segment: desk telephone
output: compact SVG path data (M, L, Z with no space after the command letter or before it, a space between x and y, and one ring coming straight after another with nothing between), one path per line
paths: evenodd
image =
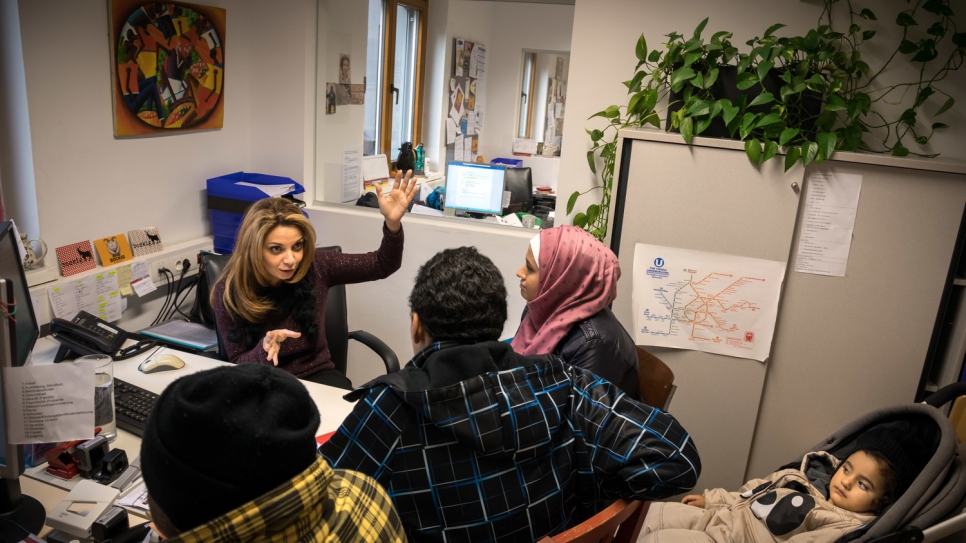
M121 360L135 356L156 345L158 341L152 340L142 341L126 349L121 350L125 342L131 335L127 332L98 317L81 310L71 321L58 318L51 319L50 326L53 337L63 343L54 358L54 363L59 363L70 355L109 354L115 361Z

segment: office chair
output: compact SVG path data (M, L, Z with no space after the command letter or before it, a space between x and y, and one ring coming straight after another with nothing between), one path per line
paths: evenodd
M646 501L619 499L596 515L566 531L556 535L540 539L538 543L633 543L637 541L640 532L650 504Z
M361 330L349 332L347 322L347 307L345 285L336 285L329 288L325 308L325 335L332 360L337 370L346 375L348 344L350 339L358 341L379 355L385 365L387 374L399 371L398 358L390 347L373 334ZM206 277L212 289L231 256L209 254L202 257L206 268ZM224 361L228 360L221 336L217 333L219 356ZM320 251L342 251L340 246L315 248Z
M519 212L530 212L533 206L532 181L532 173L529 167L521 168L506 168L505 175L505 191L511 192L509 205L503 211L503 215Z

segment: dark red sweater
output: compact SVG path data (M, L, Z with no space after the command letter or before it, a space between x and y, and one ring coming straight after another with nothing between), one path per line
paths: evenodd
M318 325L318 332L313 339L304 334L298 338L291 338L283 341L279 354L279 367L301 378L320 371L334 368L324 333L325 304L329 287L334 285L358 283L386 278L401 267L404 237L402 230L394 236L383 224L383 239L378 251L361 254L349 254L316 250L312 271L316 297L314 322ZM218 330L230 362L239 364L254 363L271 365L260 340L268 331L279 329L300 331L292 315L270 315L260 326L260 339L252 348L228 340L229 332L236 327L236 317L229 312L222 300L225 284L220 280L215 287L214 306Z

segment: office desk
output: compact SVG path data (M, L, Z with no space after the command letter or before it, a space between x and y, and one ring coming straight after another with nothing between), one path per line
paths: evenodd
M159 394L173 381L188 374L229 365L228 363L173 349L163 347L156 353L169 352L183 359L186 366L179 370L168 371L147 375L140 372L137 368L142 361L153 354L154 350L130 359L114 363L114 377L152 392ZM320 411L320 423L317 436L336 430L355 405L341 398L347 391L311 382L302 381ZM34 469L29 469L20 479L23 493L40 501L48 512L67 494L66 490L53 485L44 480L45 475L33 474ZM49 337L39 339L32 355L32 365L52 363L53 357L59 346L58 342ZM141 438L118 428L118 437L110 447L124 449L131 460L140 454ZM145 522L136 515L132 515L131 524ZM45 527L41 535L50 529Z

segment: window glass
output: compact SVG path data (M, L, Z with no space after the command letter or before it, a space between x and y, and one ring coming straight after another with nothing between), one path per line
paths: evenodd
M385 0L369 0L367 49L366 60L366 85L364 103L364 142L363 151L365 156L373 155L378 153L381 132L382 106L379 89L383 87L382 68L384 61L384 42Z
M394 77L395 85L392 111L391 152L394 156L404 142L412 142L414 130L414 111L416 87L419 17L419 10L402 4L396 7L396 28Z

